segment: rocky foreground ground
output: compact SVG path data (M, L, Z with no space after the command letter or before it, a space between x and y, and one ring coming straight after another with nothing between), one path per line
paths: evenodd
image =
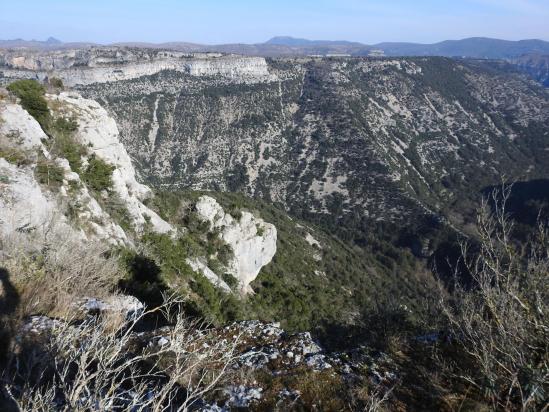
M220 342L230 342L236 345L218 389L193 402L190 409L204 411L225 411L243 408L254 410L283 410L309 408L320 410L330 410L336 400L329 398L337 391L345 389L351 392L360 388L373 387L380 391L388 391L398 381L394 366L386 355L372 352L364 348L348 352L326 352L308 332L290 334L283 330L278 323L266 323L253 320L236 322L224 327L214 328L198 328L193 330L193 336L184 342L193 342L204 348L216 346ZM145 309L143 304L131 296L117 296L105 300L87 298L75 303L75 319L70 326L66 321L43 316L33 316L21 327L18 337L21 342L29 340L48 340L48 336L63 328L75 328L104 316L122 315L128 320L140 315ZM127 350L161 351L174 343L173 326L167 325L156 328L149 323L135 324ZM150 387L151 394L157 390L156 385L162 385L161 380L151 378ZM325 391L324 396L319 396L319 391Z

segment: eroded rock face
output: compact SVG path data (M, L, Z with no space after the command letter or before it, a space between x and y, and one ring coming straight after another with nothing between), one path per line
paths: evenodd
M25 158L24 164L11 163L5 158L0 157L0 233L6 236L14 232L36 231L42 233L54 226L67 233L74 232L70 227L66 218L60 213L56 196L44 190L37 181L34 173L39 152L45 159L50 156L43 143L49 139L35 119L30 116L22 107L16 104L5 104L0 106L0 147L7 153L19 153L20 158Z
M55 214L56 204L52 198L42 191L30 168L19 168L14 165L7 162L4 158L0 158L0 232L6 234L18 231L39 229L45 227Z
M269 70L279 80L253 84L242 84L222 78L188 76L173 72L114 83L79 86L81 93L102 102L119 123L124 144L138 163L144 178L167 187L197 190L236 191L282 204L289 210L323 215L322 219L356 213L371 221L415 221L417 217L436 213L457 200L478 192L487 181L497 184L501 175L546 178L548 168L546 142L531 136L543 136L549 125L548 94L517 77L482 70L468 62L437 58L335 59L290 59L269 61Z
M122 314L124 317L129 318L132 316L136 316L143 312L145 308L144 304L134 297L129 295L112 295L102 299L87 297L82 299L74 304L75 308L85 313L93 314L94 313L113 312Z
M126 149L119 139L119 133L117 125L113 118L95 101L82 98L78 93L63 93L59 95L49 96L50 99L62 104L62 111L77 118L79 127L75 137L92 153L115 167L112 176L113 188L127 208L135 226L139 231L149 221L156 232L163 233L174 231L173 227L162 219L153 211L144 205L142 201L152 194L150 188L137 182L135 170Z
M265 59L261 57L243 57L211 53L197 54L190 54L171 51L119 48L92 48L88 49L39 52L17 50L5 52L0 55L0 67L5 77L14 78L28 77L42 80L52 75L61 78L66 86L84 85L134 79L143 76L153 75L165 70L170 70L187 74L191 76L219 76L241 80L247 83L261 82L274 78L269 72Z
M205 221L209 222L211 228L220 230L220 237L232 248L234 256L229 266L230 271L238 280L244 293L253 291L249 285L258 275L262 267L268 264L276 253L276 246L277 234L275 226L258 218L246 211L242 211L240 219L236 219L228 213L226 213L216 200L208 196L201 196L195 206L198 216Z
M106 240L111 243L121 244L128 242L125 232L119 225L115 223L90 194L78 175L72 171L67 160L62 158L55 159L55 165L62 170L64 177L58 191L49 190L39 183L35 173L39 154L46 159L52 159L44 143L49 139L35 119L30 116L22 107L16 104L8 104L0 107L0 144L6 150L19 150L20 155L26 158L26 164L20 165L8 162L5 158L0 158L0 230L5 236L15 231L35 231L39 233L47 231L53 227L64 232L69 236L75 236L84 239L91 237ZM90 229L86 232L81 228L73 228L62 211L69 198L71 202L80 204L79 215ZM69 195L71 185L78 188Z
M42 142L48 140L48 136L44 132L40 126L29 113L24 110L20 105L14 104L8 104L0 108L1 112L0 131L0 139L2 139L2 143L17 148L28 150L40 150L42 147Z
M204 263L200 259L196 258L190 259L190 258L186 260L187 264L196 272L199 272L211 282L215 286L219 288L228 293L231 293L232 291L228 284L225 282L216 274Z
M124 231L91 195L78 174L72 171L68 161L60 157L53 159L44 143L50 139L44 132L36 120L19 105L14 103L2 103L0 107L0 147L9 152L15 150L24 161L18 163L0 157L0 230L5 236L15 231L30 230L47 230L54 225L65 232L83 239L97 238L116 244L129 244L129 239ZM50 101L54 101L66 111L65 115L77 117L79 129L75 136L87 149L89 155L94 154L115 167L112 178L114 190L126 207L137 230L143 229L148 220L155 231L165 233L174 229L141 202L151 193L149 188L137 182L131 160L124 147L118 140L118 130L114 121L97 102L81 98L78 94L64 94L60 96L46 96ZM60 186L53 189L39 183L36 174L39 158L45 159L60 170L64 176ZM63 212L68 204L77 205L76 213L80 222L77 228L72 226Z

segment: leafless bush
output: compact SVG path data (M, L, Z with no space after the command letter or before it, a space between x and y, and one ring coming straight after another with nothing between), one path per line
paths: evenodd
M373 389L369 395L367 399L366 404L364 408L364 412L379 412L385 410L384 405L387 403L394 388L394 386L388 389L378 386Z
M513 224L505 209L511 188L506 186L501 191L492 193L493 212L488 201L484 201L478 215L477 223L479 243L479 250L473 252L468 244L462 244L462 261L470 274L473 282L467 284L455 273L455 290L450 298L442 301L443 310L448 319L455 342L461 347L466 355L459 370L459 377L475 387L490 400L494 409L513 410L540 410L548 395L549 361L548 356L549 328L548 321L549 287L549 239L547 229L540 224L536 234L525 244L519 244L511 239Z
M188 320L180 314L172 315L175 302L171 300L161 307L135 315L116 329L100 318L95 318L78 325L63 322L55 325L48 333L48 339L39 357L28 353L16 357L12 363L6 387L23 411L47 411L51 410L72 411L109 410L155 411L185 411L216 389L233 359L238 338L231 340L216 340L196 322ZM134 333L135 326L151 313L161 311L174 322L172 326L163 330L163 341L159 345Z
M3 236L0 240L0 253L2 257L2 266L10 273L12 281L21 293L21 311L23 315L39 312L63 317L66 311L77 298L92 295L96 297L104 296L121 275L117 258L110 253L111 245L95 241L83 242L73 230L54 216L40 227L27 230L15 231Z

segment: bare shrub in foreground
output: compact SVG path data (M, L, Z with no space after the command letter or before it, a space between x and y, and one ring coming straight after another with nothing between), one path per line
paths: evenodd
M510 194L510 187L504 187L502 191L493 193L494 211L490 209L488 201L484 201L478 215L477 223L480 246L478 251L473 254L467 244L462 244L462 261L472 277L472 284L467 285L455 274L455 290L449 299L443 299L442 305L455 341L462 349L466 355L459 370L459 376L488 398L494 409L513 410L541 410L548 395L549 363L548 353L549 331L548 317L549 293L549 234L544 226L540 225L535 235L527 244L519 245L511 239L513 225L504 207Z
M216 389L233 359L238 337L233 340L215 340L199 323L191 321L179 314L171 316L175 302L172 300L161 307L138 314L125 322L117 329L99 317L91 319L78 326L63 322L55 325L48 333L47 342L40 348L34 343L31 353L22 353L13 359L7 380L7 388L23 411L47 411L52 410L73 411L108 410L156 411L185 411ZM135 326L146 317L156 311L162 311L174 321L171 327L164 329L162 345L142 341L134 331Z
M366 402L364 406L364 412L379 412L387 410L385 407L395 387L385 388L380 385L376 385L368 396Z
M16 285L21 295L20 299L22 306L19 310L23 316L35 313L45 313L60 317L70 316L69 310L76 299L86 296L102 297L106 295L121 275L118 259L110 254L112 246L105 242L91 241L84 243L72 229L60 222L58 217L54 216L40 227L27 231L15 231L3 236L0 240L0 254L2 258L2 266L10 273L12 282Z

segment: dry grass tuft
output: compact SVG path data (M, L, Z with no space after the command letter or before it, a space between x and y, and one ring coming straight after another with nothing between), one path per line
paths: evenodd
M66 225L60 223L54 218L43 227L27 232L14 232L0 238L0 253L2 257L2 266L9 274L11 281L19 293L20 306L18 310L22 317L37 313L64 318L70 318L74 302L80 298L90 296L101 298L108 294L122 274L117 257L112 254L110 245L102 242L83 242L79 235Z

